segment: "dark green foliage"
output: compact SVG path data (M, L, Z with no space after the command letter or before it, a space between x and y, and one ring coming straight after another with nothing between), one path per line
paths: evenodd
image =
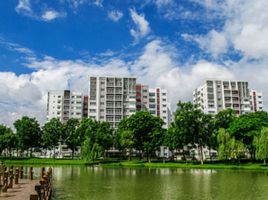
M164 123L162 119L158 117L156 117L145 111L141 111L134 114L129 117L124 119L120 122L118 127L117 134L121 135L126 133L126 130L128 134L127 139L130 140L134 140L132 141L128 141L128 142L132 147L132 143L134 148L138 150L145 151L147 154L149 156L163 144L164 137L164 130L162 127ZM123 137L119 136L117 137L121 138ZM133 135L128 135L131 134Z
M77 151L77 146L81 146L82 141L83 137L81 139L80 134L81 133L76 131L76 130L79 125L79 121L80 120L71 118L64 125L64 134L63 139L67 145L72 151L72 158L74 157L74 153L76 149Z
M59 141L63 134L63 125L60 121L60 120L56 118L53 118L45 124L42 129L43 130L42 135L42 146L44 146L46 148L53 148L58 145Z
M88 160L93 161L98 158L102 156L106 157L105 151L112 147L113 142L112 129L110 128L110 124L107 122L103 122L93 121L90 119L83 119L80 125L77 130L78 136L79 134L81 135L85 134L82 146L82 156L85 160L90 161Z
M41 131L40 126L38 122L35 118L30 118L26 116L25 116L20 119L14 122L14 125L16 129L16 132L19 143L19 147L22 151L27 150L28 152L29 148L31 151L33 147L37 147L40 145L41 137Z
M16 136L11 129L3 125L0 125L0 152L1 154L4 149L7 149L8 151L9 156L11 157L12 153L12 150L18 147L17 145L18 141L17 137Z
M253 140L257 133L261 131L262 127L267 127L268 125L268 116L267 112L261 111L252 113L242 115L234 120L230 125L229 129L228 127L228 132L238 140L242 141L246 146L249 150L253 159L255 158L255 148L253 144Z
M219 112L219 113L215 115L215 126L217 129L222 128L227 129L230 125L236 118L236 116L234 110L230 108L223 110Z

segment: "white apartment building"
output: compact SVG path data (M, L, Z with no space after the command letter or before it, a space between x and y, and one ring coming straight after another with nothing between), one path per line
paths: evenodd
M150 89L148 85L137 84L136 87L136 110L138 111L142 110L146 110L155 116L159 116L164 122L165 123L163 127L166 128L170 125L171 119L170 105L167 100L167 91L166 89L162 89L158 87L156 88L151 88Z
M198 105L200 109L204 111L204 113L215 114L224 109L230 108L234 110L236 114L245 114L251 112L250 93L249 95L248 83L247 81L227 80L223 80L207 79L203 85L194 90L193 95L193 103Z
M150 88L149 91L149 95L148 111L155 116L159 116L164 122L165 123L163 127L166 128L168 128L170 124L171 121L170 105L167 100L167 91L168 90L157 87L158 88Z
M254 112L258 111L262 111L263 109L263 97L262 92L259 92L255 90L251 90L250 92L250 96L251 110Z
M119 123L123 118L131 115L136 112L136 78L128 77L89 77L89 98L88 115L89 117L98 121L106 121L110 123L113 128L116 128Z
M83 97L82 93L76 92L72 92L69 90L65 90L63 91L50 91L48 92L47 111L47 121L48 121L53 118L59 118L61 122L65 122L69 119L71 118L82 119L83 113Z

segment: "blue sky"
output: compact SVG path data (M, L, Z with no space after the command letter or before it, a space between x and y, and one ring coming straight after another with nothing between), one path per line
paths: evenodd
M0 36L3 41L17 44L34 51L37 57L48 55L58 59L81 59L86 60L93 56L106 52L119 52L123 55L129 53L138 56L142 49L144 44L156 38L161 38L171 43L180 50L180 57L178 61L186 62L189 57L197 57L204 56L209 59L209 55L205 55L198 47L198 45L184 40L181 35L186 33L193 35L207 34L211 28L220 29L223 22L219 16L211 17L202 4L190 0L178 1L181 2L175 5L179 7L174 16L166 17L166 10L173 10L172 5L166 4L164 10L159 9L157 3L148 1L142 4L138 2L144 1L100 1L98 5L95 1L81 1L83 2L75 7L75 1L44 1L34 0L22 1L32 11L28 11L24 8L18 9L19 1L14 0L1 2L0 7L1 18L0 19L1 28ZM0 62L2 71L12 71L18 74L31 72L28 68L23 65L25 56L18 52L14 51L1 44L1 55ZM144 15L146 20L150 23L150 36L140 39L136 44L130 31L135 25L131 17L131 9L138 14ZM45 20L42 15L49 11L60 14L57 17ZM121 18L116 21L109 17L111 12L120 13Z
M250 82L250 87L265 93L267 81L265 77L268 73L268 38L268 15L266 9L268 5L266 0L205 0L113 0L10 0L0 2L0 114L7 117L0 117L0 123L11 124L16 118L25 114L36 117L43 122L45 118L46 92L50 89L71 89L87 93L87 76L92 75L129 75L136 76L139 82L166 88L170 91L169 97L173 108L178 100L191 100L192 90L200 84L206 78L244 79Z

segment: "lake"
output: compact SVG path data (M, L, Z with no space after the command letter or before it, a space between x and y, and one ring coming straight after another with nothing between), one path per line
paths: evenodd
M268 172L260 172L232 170L176 169L149 169L145 168L139 169L115 168L89 167L81 166L72 166L68 167L54 167L53 178L53 186L55 193L53 200L133 200L210 200L268 200Z

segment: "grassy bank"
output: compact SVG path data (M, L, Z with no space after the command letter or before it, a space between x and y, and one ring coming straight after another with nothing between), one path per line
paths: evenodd
M46 165L59 165L57 166L66 165L98 165L104 167L111 167L140 168L171 168L194 169L230 169L249 170L268 171L268 166L265 166L260 163L245 163L241 164L235 163L206 163L202 165L198 162L192 162L188 163L180 162L147 162L138 160L130 161L118 161L112 160L103 162L87 163L82 160L60 159L52 159L30 158L18 158L10 159L0 158L1 161L5 161L6 165Z
M100 164L101 166L106 167L117 167L138 168L172 168L193 169L230 169L253 170L268 171L268 167L258 163L253 163L235 164L215 163L209 164L205 164L201 165L200 163L190 163L172 162L168 162L164 163L160 162L154 162L148 163L150 162L134 161L121 161L123 162L111 163L104 163Z
M39 158L17 158L9 159L1 158L0 160L5 162L8 165L12 164L17 165L85 165L86 163L82 160L61 159L57 159Z

